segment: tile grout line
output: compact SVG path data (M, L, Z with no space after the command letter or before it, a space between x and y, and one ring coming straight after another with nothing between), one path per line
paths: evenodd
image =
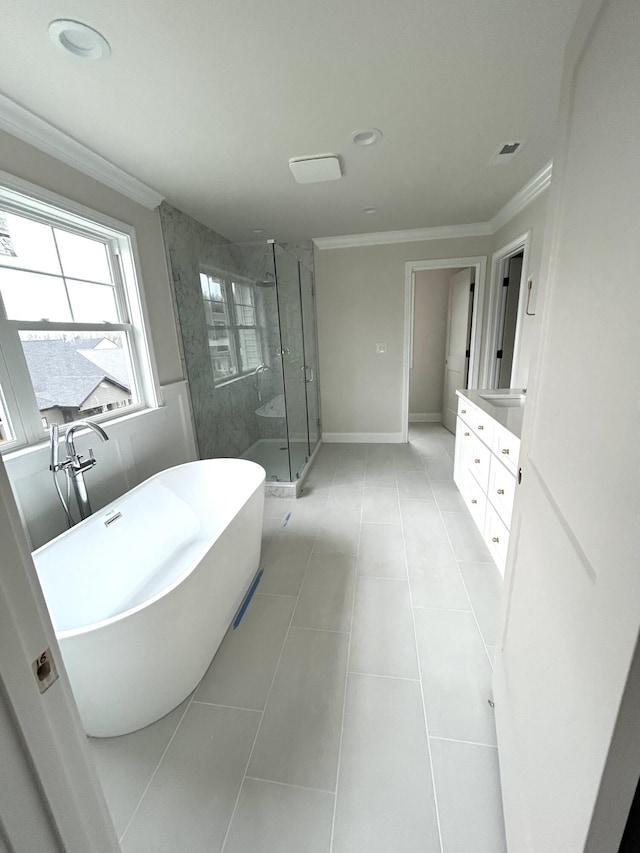
M427 750L428 755L434 802L434 806L440 851L444 853L444 849L438 804L438 797L436 787L434 768L431 750L428 719L425 700L424 689L422 681L422 669L420 663L420 655L417 634L409 568L404 527L402 522L403 547L405 559L407 584L408 588L410 604L410 609L419 679L420 691L422 701L423 719L425 730Z
M196 704L208 706L213 707L225 708L231 710L236 710L254 713L261 713L261 709L257 708L248 708L240 706L234 706L226 705L221 703L209 702L202 700L193 699L191 704Z
M455 560L459 575L469 603L471 612L473 616L485 653L488 659L492 672L493 670L493 662L489 654L475 611L463 574L460 568L460 563L465 562L458 559L442 512L438 504L438 511L445 533ZM468 511L465 506L465 510L469 515ZM464 613L469 611L460 611ZM452 477L452 482L455 482Z
M345 671L343 705L341 721L339 747L338 748L338 760L336 770L336 781L330 840L328 853L333 853L339 788L342 757L342 751L344 735L344 726L346 713L347 691L348 684L354 623L355 606L358 576L357 571L362 533L362 521L363 509L361 509L357 551L355 556L356 566L354 577L349 638L347 649L347 655ZM365 461L365 472L366 470L366 459Z
M187 713L193 702L193 698L197 689L197 687L192 693L189 701L175 728L173 733L170 738L158 761L156 766L149 779L119 838L119 843L121 843L125 836L138 812L143 801L171 745Z
M371 677L383 679L404 681L412 683L416 683L421 680L418 678L412 678L406 677L385 675L349 670L348 673L350 675L354 675L366 677L370 678Z
M314 627L295 625L291 626L297 630L310 631L325 633L330 633L342 635L347 635L351 632L345 631L341 631L333 629L320 628ZM335 555L329 554L327 556L333 556ZM321 556L326 556L323 553ZM352 556L350 555L344 555L347 556Z
M497 745L472 741L458 739L452 738L447 738L439 736L432 735L429 739L434 740L476 746L485 748L496 749L497 751Z
M493 671L493 662L487 648L487 645L484 640L484 636L480 628L480 623L478 622L478 618L470 596L464 576L460 567L460 563L464 563L466 560L459 560L456 554L451 537L449 533L449 529L443 515L443 510L441 510L438 503L438 513L446 534L449 546L454 557L462 585L464 588L465 594L469 602L469 606L473 615L473 619L476 624L476 627L480 636L480 641L484 650L484 652L489 660L489 665L491 668L492 673ZM452 474L451 480L455 486L455 481ZM465 511L469 516L469 511L465 506ZM491 564L495 567L495 562ZM484 561L480 560L476 562L482 562ZM455 462L455 458L453 461Z
M324 789L314 788L307 786L298 785L291 783L287 783L275 780L265 779L265 778L246 775L243 780L254 781L296 789L326 794L335 797L335 792Z
M227 842L236 813L248 770L262 726L266 709L271 696L286 644L291 631L293 621L301 593L309 568L314 551L317 538L317 530L313 535L314 540L296 599L296 604L293 608L288 628L283 641L278 659L267 695L263 707L258 725L245 767L232 812L231 813L222 844L220 848L220 853L224 853Z

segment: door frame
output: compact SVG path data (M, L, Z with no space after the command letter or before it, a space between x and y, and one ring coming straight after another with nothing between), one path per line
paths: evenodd
M512 257L522 252L523 260L519 291L514 350L510 383L511 388L519 367L522 331L527 302L528 274L530 257L532 230L530 229L494 252L492 256L484 356L483 388L496 388L496 353L498 346L500 293L506 265Z
M29 801L33 809L26 824L40 835L42 853L62 851L66 853L118 853L120 848L79 715L36 573L4 463L0 457L0 540L2 544L2 571L0 579L0 698L13 729L11 746L18 765L22 765L20 780L16 779L10 797L0 799L0 837L6 835L15 853L31 853L34 839L24 837L25 819L19 808ZM45 692L40 693L33 664L47 648L51 653L60 677ZM35 798L29 790L40 791Z
M471 325L471 350L469 364L469 388L477 388L480 375L480 353L487 259L484 255L474 257L413 261L405 262L404 327L402 406L402 443L408 442L409 420L409 382L413 348L414 316L415 273L419 271L440 269L475 268L475 286Z

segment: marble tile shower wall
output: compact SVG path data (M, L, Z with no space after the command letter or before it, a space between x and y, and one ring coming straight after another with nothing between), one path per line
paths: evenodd
M255 410L260 406L252 375L217 387L214 383L199 277L201 267L220 269L258 281L273 272L272 249L266 244L238 245L200 223L164 201L160 208L160 216L173 287L174 306L180 334L181 353L190 391L193 420L200 457L239 456L260 438L286 439L285 419L258 417ZM265 288L255 291L257 312L265 346L265 361L272 369L264 374L262 384L263 401L282 392L281 368L276 352L281 344L275 290ZM307 264L313 261L311 245L286 244L286 252ZM299 328L287 328L287 334L292 337L302 332Z

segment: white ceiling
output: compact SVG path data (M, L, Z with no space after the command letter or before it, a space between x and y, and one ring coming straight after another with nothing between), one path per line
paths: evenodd
M0 36L0 91L163 194L173 204L233 240L253 240L252 227L264 227L266 236L286 240L486 221L551 158L563 52L581 0L199 0L4 0ZM47 25L59 16L80 20L99 30L111 44L112 58L106 62L84 62L63 54L48 41ZM288 158L318 154L340 154L345 177L328 183L297 185L289 169ZM506 166L487 165L499 144L526 138L524 149ZM385 136L379 145L358 148L349 141L353 130L379 127ZM365 215L363 207L378 207L378 214Z

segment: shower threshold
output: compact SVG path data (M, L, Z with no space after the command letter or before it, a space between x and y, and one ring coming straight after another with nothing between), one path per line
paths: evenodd
M307 441L291 441L291 448L292 468L294 468L294 479L290 481L289 456L286 443L281 439L259 439L240 456L255 462L261 465L266 470L266 496L292 498L297 497L320 444L318 443L309 459Z

